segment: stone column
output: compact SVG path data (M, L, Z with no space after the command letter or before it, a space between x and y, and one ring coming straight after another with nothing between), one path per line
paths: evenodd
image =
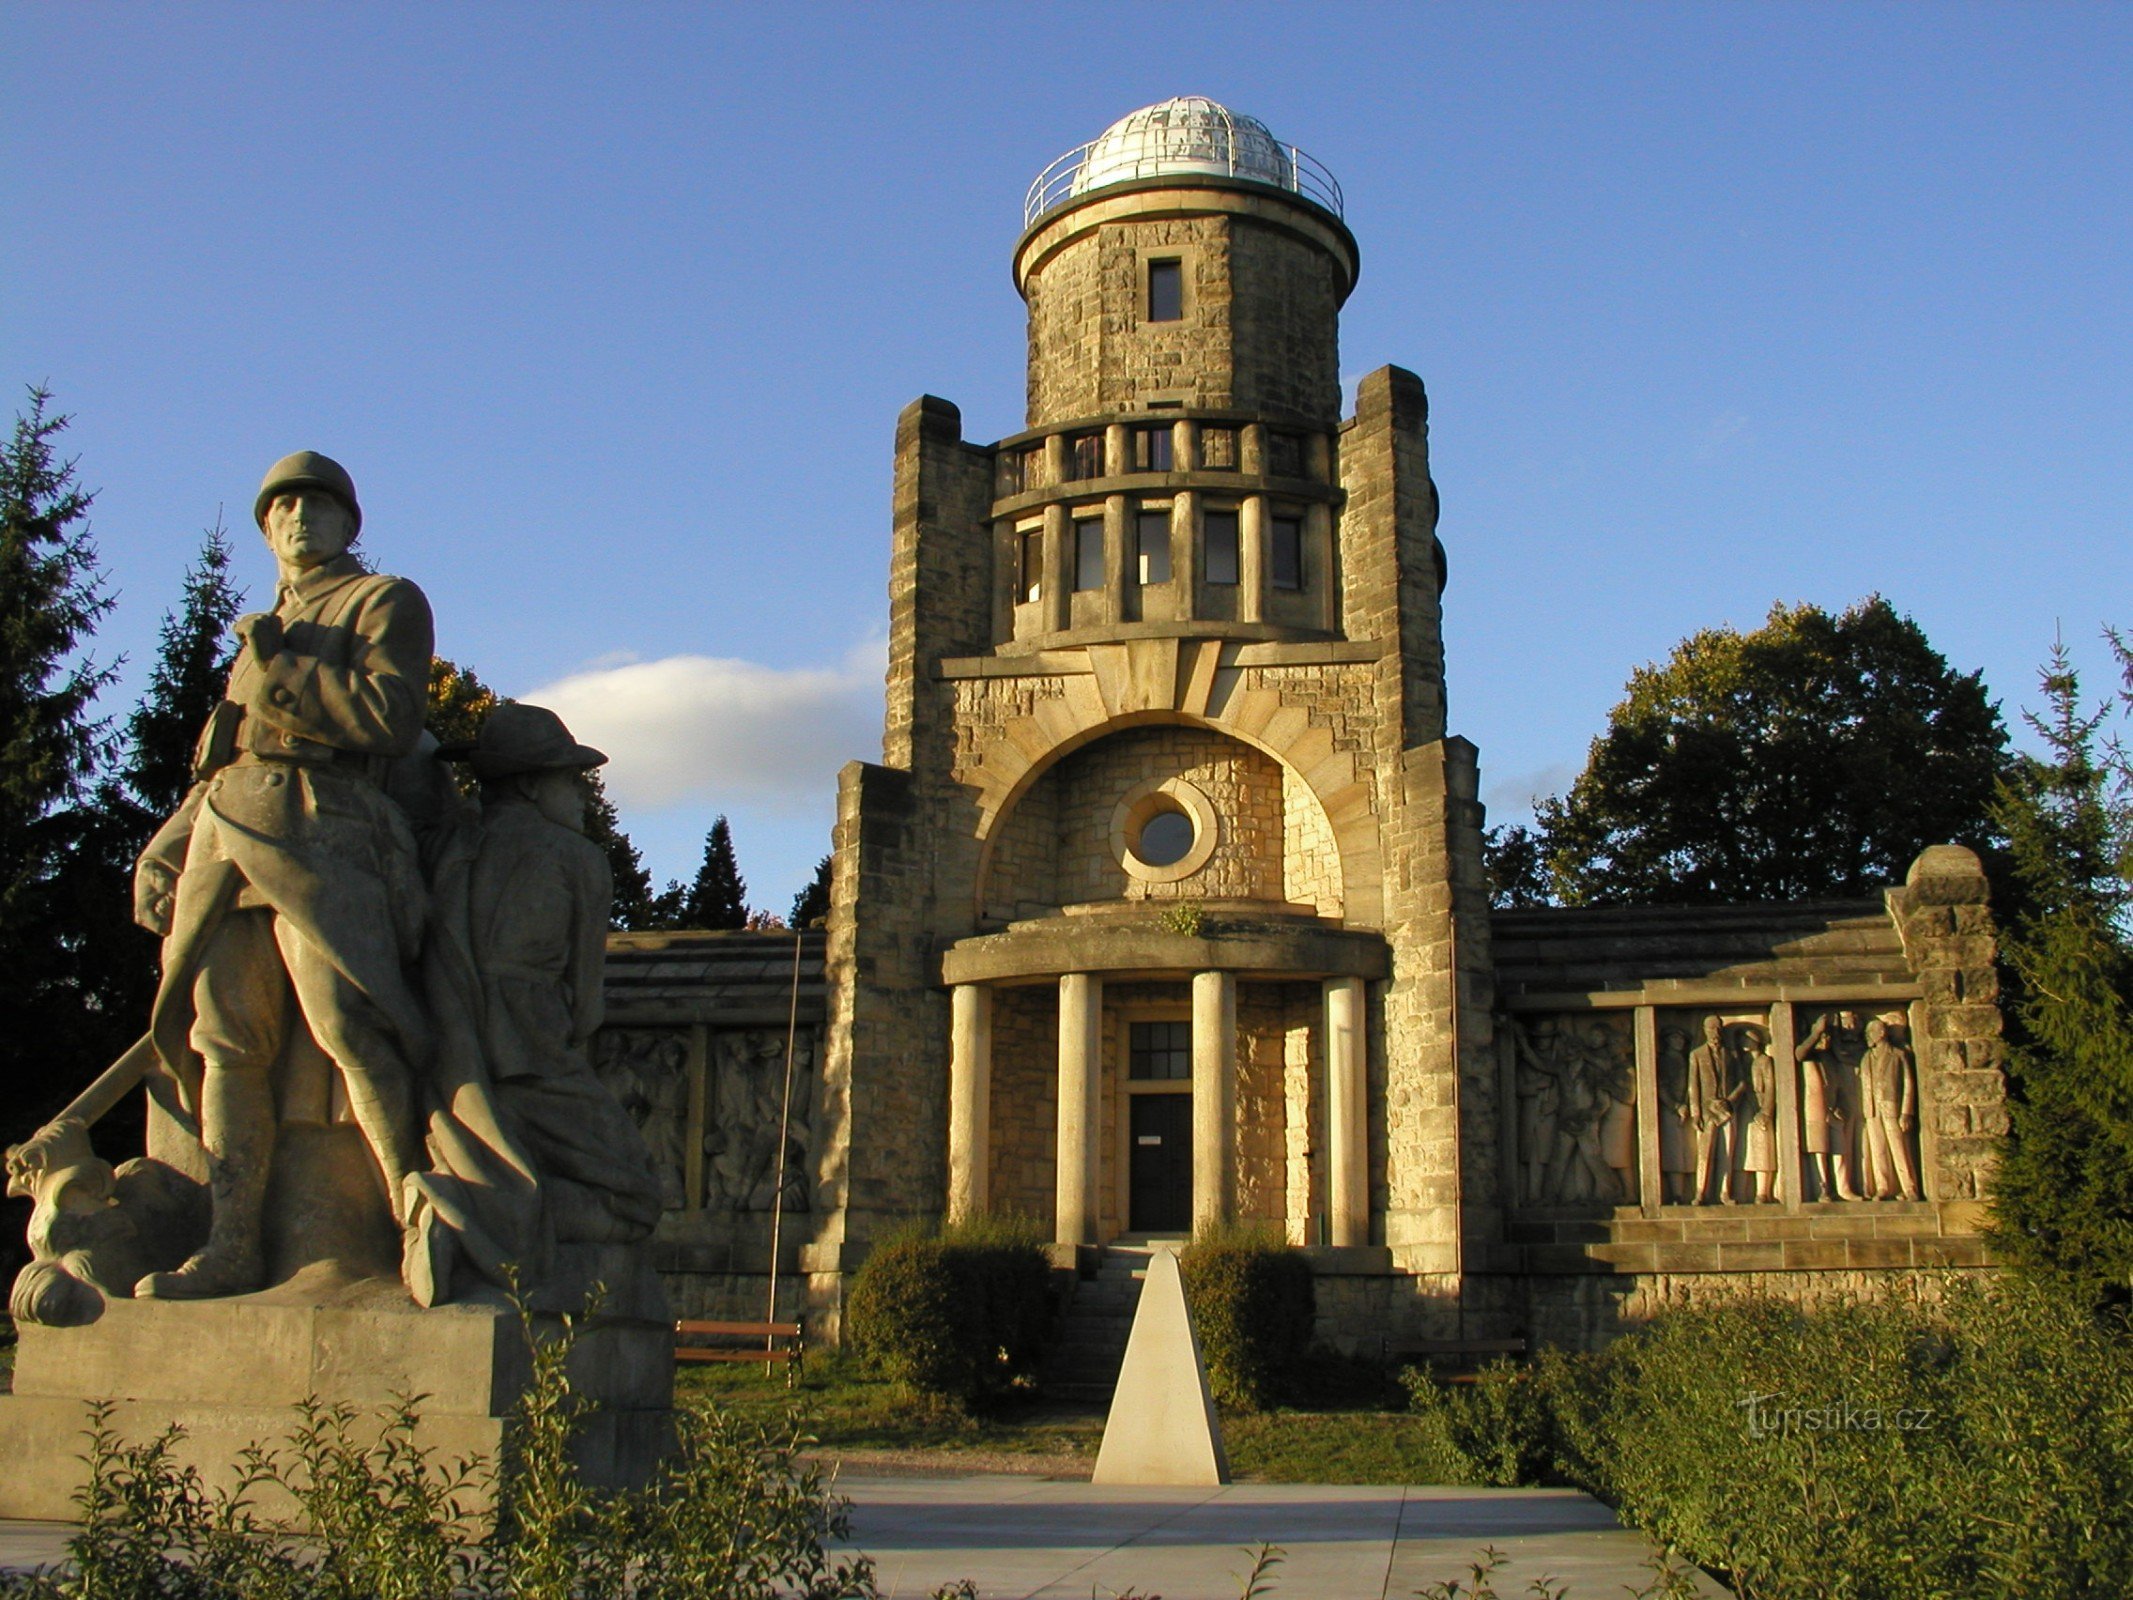
M1256 622L1263 618L1268 563L1266 559L1267 522L1266 501L1264 495L1250 495L1242 501L1239 511L1239 570L1238 617L1239 621Z
M1777 1158L1776 1197L1789 1210L1799 1209L1805 1188L1803 1141L1801 1135L1801 1090L1797 1057L1794 1009L1788 1001L1775 1002L1769 1012L1769 1053L1773 1062L1777 1103L1775 1109Z
M1044 509L1044 568L1041 594L1043 625L1047 632L1065 631L1071 624L1075 553L1073 549L1072 526L1066 505L1054 503Z
M952 1222L988 1210L989 1102L991 1067L991 990L983 985L962 984L952 989L952 1008L948 1153L948 1216Z
M1637 1006L1633 1014L1635 1119L1638 1163L1639 1203L1646 1217L1655 1217L1664 1201L1663 1176L1660 1155L1660 1117L1665 1113L1660 1103L1657 1068L1658 1052L1657 1012L1653 1006Z
M1366 1107L1367 1076L1366 991L1362 978L1345 977L1326 980L1323 986L1325 1027L1327 1188L1330 1240L1334 1246L1361 1246L1369 1243L1368 1141Z
M1195 1231L1229 1221L1234 1214L1235 1182L1236 979L1233 973L1208 970L1194 975L1192 989L1193 1223Z
M1055 1192L1055 1238L1060 1244L1096 1245L1100 1203L1098 1179L1101 1126L1102 979L1089 973L1068 973L1059 979L1057 1154Z

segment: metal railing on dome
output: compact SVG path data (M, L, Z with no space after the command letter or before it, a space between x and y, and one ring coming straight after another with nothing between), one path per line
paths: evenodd
M1114 147L1102 155L1100 181L1084 189L1079 184L1090 153L1104 140L1098 138L1075 148L1050 163L1033 182L1025 198L1024 227L1029 227L1046 214L1085 194L1136 178L1199 173L1230 176L1270 184L1296 194L1339 217L1344 217L1344 201L1340 185L1323 164L1296 146L1276 143L1273 148L1281 166L1277 177L1260 170L1259 162L1240 163L1235 139L1222 140L1226 148L1183 154L1177 151L1150 150L1145 156L1130 156Z

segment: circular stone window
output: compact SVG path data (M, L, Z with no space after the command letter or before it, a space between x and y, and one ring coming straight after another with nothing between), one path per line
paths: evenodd
M1113 814L1111 836L1114 853L1127 873L1143 882L1160 883L1176 882L1198 871L1210 859L1218 839L1218 825L1213 806L1204 793L1183 779L1149 780L1126 793Z
M1182 807L1172 804L1169 808L1157 810L1143 821L1138 831L1138 837L1130 846L1132 854L1148 866L1161 868L1173 866L1188 854L1195 840L1196 829L1190 816Z

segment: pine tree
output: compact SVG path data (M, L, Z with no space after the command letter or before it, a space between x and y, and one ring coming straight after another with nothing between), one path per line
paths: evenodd
M597 768L591 775L591 792L586 815L586 835L606 852L614 885L610 919L611 928L621 931L647 931L667 925L659 921L659 910L648 872L636 847L621 827L618 815Z
M738 870L727 817L719 815L707 835L702 863L687 893L680 926L714 931L743 929L747 924L746 885Z
M93 808L84 803L108 746L108 727L92 715L93 701L116 673L81 652L110 606L85 518L93 497L78 487L74 462L55 459L54 441L69 419L48 413L49 392L38 387L0 454L0 1019L0 1144L19 1138L56 1110L106 1063L117 1021L95 1015L84 999L83 979L93 967L79 895L69 892L92 848Z
M106 818L121 818L138 836L125 856L127 867L159 826L180 807L191 786L196 742L210 714L221 700L236 647L229 630L242 610L246 596L230 579L231 548L221 517L203 533L201 547L186 573L180 604L162 619L156 663L143 698L126 720L125 754L99 801Z
M804 932L818 920L827 918L830 907L832 856L826 855L819 860L813 879L794 899L789 925L795 930Z
M2003 788L1996 816L2008 836L2017 899L2003 929L2002 955L2010 976L2012 1133L1994 1184L1995 1243L2009 1261L2069 1281L2092 1298L2125 1300L2133 1289L2133 948L2123 919L2133 900L2133 831L2127 811L2133 783L2124 749L2115 741L2097 748L2106 710L2084 710L2077 673L2061 646L2041 678L2047 712L2025 719L2046 745L2046 757L2021 757ZM2133 711L2133 656L2112 636L2125 677L2124 707Z
M81 1070L90 1075L145 1026L159 977L159 944L133 917L133 876L137 858L158 829L182 804L193 783L193 761L198 734L223 694L234 648L228 629L242 609L245 595L231 582L228 534L218 516L186 574L179 604L162 619L156 661L142 699L126 719L124 750L116 768L97 784L95 804L85 811L80 847L63 872L65 895L78 922L84 959L78 981L82 1002L104 1031ZM139 1153L141 1132L141 1102L131 1096L95 1130L99 1146L116 1157Z

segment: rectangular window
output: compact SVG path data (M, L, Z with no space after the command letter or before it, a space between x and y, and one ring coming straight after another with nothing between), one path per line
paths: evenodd
M1299 516L1276 514L1269 521L1270 543L1269 556L1271 586L1276 589L1296 591L1304 588L1303 567L1303 522Z
M1135 526L1138 581L1143 585L1168 583L1171 579L1170 543L1171 539L1171 512L1167 509L1142 509L1137 514Z
M1070 472L1073 480L1078 481L1101 477L1104 472L1104 436L1100 431L1073 436L1070 442Z
M1201 428L1200 441L1201 466L1207 469L1234 470L1237 464L1237 435L1234 427L1208 425Z
M1189 1081L1191 1077L1191 1024L1187 1021L1169 1022L1135 1022L1130 1025L1129 1048L1129 1077L1142 1081Z
M1073 525L1076 556L1075 590L1099 590L1105 586L1104 526L1101 517L1075 519Z
M1183 316L1183 284L1182 261L1178 259L1151 260L1148 264L1148 321L1157 322L1181 320Z
M1133 435L1134 471L1168 472L1173 470L1173 429L1168 425L1136 428Z
M1239 516L1235 510L1211 510L1204 514L1204 581L1214 585L1236 585L1239 581Z
M1041 526L1033 526L1019 531L1019 573L1018 589L1021 601L1026 603L1040 599L1043 558L1043 536Z
M1302 438L1296 434L1273 431L1268 434L1266 470L1270 476L1304 477L1304 450Z

